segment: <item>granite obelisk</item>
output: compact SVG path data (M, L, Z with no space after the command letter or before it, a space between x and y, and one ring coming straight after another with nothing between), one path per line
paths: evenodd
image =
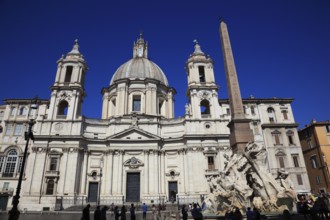
M231 120L228 125L230 132L229 138L231 147L234 153L242 153L245 148L247 143L254 140L254 136L252 131L250 127L250 121L252 120L246 118L244 113L242 100L238 80L234 60L231 46L227 27L226 23L221 20L219 29L223 56L226 75L227 85L228 90L230 107L231 115Z

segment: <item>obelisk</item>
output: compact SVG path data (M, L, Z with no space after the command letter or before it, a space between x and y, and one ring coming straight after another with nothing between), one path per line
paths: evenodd
M245 148L247 143L254 140L254 136L252 131L250 128L250 124L251 120L246 118L244 113L242 100L238 80L234 60L231 46L228 31L227 26L224 21L221 21L219 30L222 48L226 76L230 107L231 115L231 120L228 125L230 132L229 138L231 147L234 153L242 153Z

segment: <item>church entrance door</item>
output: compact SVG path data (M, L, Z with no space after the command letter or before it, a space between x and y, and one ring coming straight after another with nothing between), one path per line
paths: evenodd
M4 195L2 196L1 194L0 199L0 211L5 211L7 209L8 195Z
M98 187L99 187L97 182L90 182L89 185L88 201L89 202L97 202L98 194Z
M129 202L139 202L140 200L140 173L127 173L126 193L126 201Z
M173 181L175 182L169 182L168 193L169 191L169 201L174 202L176 201L177 189L177 181Z

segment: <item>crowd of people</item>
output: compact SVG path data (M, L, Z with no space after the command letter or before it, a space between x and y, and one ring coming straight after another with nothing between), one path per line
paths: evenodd
M330 217L330 204L329 200L330 196L326 194L319 194L318 196L312 195L304 196L306 195L301 195L298 200L297 205L297 209L298 213L302 214L306 220L309 216L312 219L329 219Z
M106 220L107 218L106 214L107 210L111 210L110 211L112 217L113 215L115 220L126 220L126 214L128 210L127 209L125 205L124 205L120 208L112 203L110 207L104 206L101 208L100 206L96 206L96 208L94 212L94 220ZM151 208L152 219L155 220L160 220L161 218L161 211L166 209L166 207L167 206L159 204L157 207L153 204ZM83 214L81 220L90 220L90 204L88 204L83 210ZM136 220L136 208L134 204L132 203L129 209L130 215L130 220ZM144 202L141 208L143 216L143 220L147 220L147 215L148 207Z
M126 214L128 210L124 204L121 208L112 204L110 207L106 206L101 207L97 205L94 214L94 220L107 220L107 211L110 210L111 216L115 220L126 220ZM194 220L203 220L203 213L206 209L206 205L204 201L201 206L197 203L193 203L188 206L182 205L181 214L182 220L187 220L189 212ZM165 206L160 204L156 206L154 203L151 207L151 220L161 220L161 212L167 208ZM233 210L226 212L225 217L226 220L242 220L243 216L241 212L238 208L234 208ZM246 220L261 220L261 216L258 210L255 207L252 212L251 208L247 208L246 213ZM83 210L83 214L81 220L90 220L90 203ZM133 202L129 208L130 216L130 220L136 220L136 208ZM143 220L147 219L148 206L144 202L141 208Z

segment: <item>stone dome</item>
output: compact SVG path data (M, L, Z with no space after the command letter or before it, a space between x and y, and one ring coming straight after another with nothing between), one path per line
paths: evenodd
M147 79L145 78L157 80L161 83L167 86L168 86L168 81L164 73L160 68L160 67L153 62L148 59L149 58L141 57L134 57L119 67L114 74L111 80L110 85L111 85L116 81L120 79L124 79L128 78L133 79Z

